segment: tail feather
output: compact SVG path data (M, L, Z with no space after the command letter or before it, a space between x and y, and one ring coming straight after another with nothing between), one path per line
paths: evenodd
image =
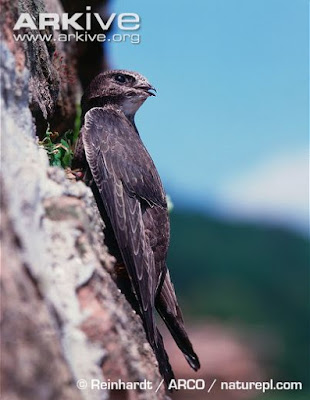
M169 360L169 358L165 349L162 337L158 329L157 330L156 346L154 349L155 354L158 362L159 370L164 379L165 382L167 386L168 387L171 380L175 379L175 377L171 366Z
M158 367L161 375L162 375L167 386L168 387L171 380L174 379L174 374L171 367L167 353L164 346L163 339L159 331L156 326L155 321L154 311L150 312L141 312L141 308L137 299L131 288L129 278L127 274L117 276L117 284L133 308L140 316L142 320L147 338L153 350L158 363Z
M184 355L190 366L196 371L200 368L199 358L194 351L192 345L186 332L181 311L178 305L173 285L171 281L169 272L167 272L164 283L163 284L161 290L156 299L155 304L157 310L167 326L176 343Z

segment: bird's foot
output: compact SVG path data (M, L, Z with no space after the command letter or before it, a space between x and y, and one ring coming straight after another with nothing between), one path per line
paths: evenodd
M70 180L74 180L76 181L83 180L84 176L84 171L83 173L82 169L74 169L66 168L65 173L66 171L67 178Z

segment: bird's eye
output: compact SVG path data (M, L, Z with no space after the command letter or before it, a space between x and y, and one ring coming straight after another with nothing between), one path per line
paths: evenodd
M126 77L124 75L120 74L116 74L114 77L115 81L117 81L119 83L125 83L126 81Z

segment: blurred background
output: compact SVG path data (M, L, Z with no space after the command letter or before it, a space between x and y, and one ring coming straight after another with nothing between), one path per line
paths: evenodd
M141 44L109 42L106 48L111 67L140 71L158 90L157 98L149 99L138 113L136 122L142 138L153 158L174 205L171 215L172 236L169 257L169 265L192 338L202 362L202 370L197 374L192 373L167 335L168 348L177 377L199 376L206 379L253 381L261 380L302 381L305 389L301 392L272 392L263 395L256 392L220 392L218 382L208 399L309 399L309 172L308 31L308 0L216 0L168 2L161 0L155 2L115 0L110 3L109 12L135 12L141 16ZM204 399L206 394L181 391L172 396L176 399Z

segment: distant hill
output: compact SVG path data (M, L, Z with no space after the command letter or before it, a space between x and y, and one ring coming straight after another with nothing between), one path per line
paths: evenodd
M233 223L193 213L174 210L171 215L171 225L172 235L168 261L179 298L183 304L184 312L192 317L201 318L216 318L233 325L244 325L254 327L275 333L284 348L280 357L275 361L280 377L289 381L309 380L309 317L310 313L309 300L309 241L303 237L283 229L246 223Z

